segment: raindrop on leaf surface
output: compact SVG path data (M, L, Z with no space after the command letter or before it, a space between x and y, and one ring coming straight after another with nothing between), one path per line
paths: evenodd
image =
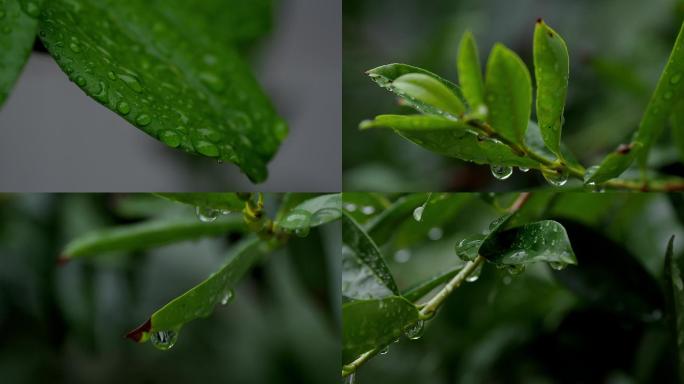
M199 220L203 222L208 223L212 222L216 220L220 213L220 211L212 208L198 206L196 209L196 213Z
M380 355L384 355L388 354L389 350L389 346L385 346L382 350L381 349L379 353Z
M497 165L491 165L491 172L494 177L499 180L505 180L509 178L512 174L513 172L513 168L509 166Z
M159 331L153 332L150 339L153 346L158 349L165 351L171 349L175 344L177 340L178 334L176 331L171 330L167 331Z
M466 282L474 282L478 280L481 274L482 269L482 265L479 265L475 270L471 272L471 274L467 277L465 278Z
M233 290L229 289L228 288L224 294L221 299L221 303L222 305L226 305L233 300L234 296L234 294Z
M549 265L552 269L559 271L565 269L567 266L567 264L562 262L550 262Z
M425 207L426 206L418 206L413 212L413 217L416 221L420 222L422 219L423 214Z
M422 320L418 320L418 321L411 325L410 325L404 329L404 333L407 338L411 340L416 340L420 338L421 338L424 332L424 321Z
M567 183L569 176L569 172L565 169L558 170L554 169L542 169L542 174L546 181L553 186L558 187L562 187Z

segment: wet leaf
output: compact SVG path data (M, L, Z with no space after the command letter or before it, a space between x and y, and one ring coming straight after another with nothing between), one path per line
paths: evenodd
M667 301L668 316L671 328L673 332L672 338L676 344L676 349L678 357L678 372L680 379L684 379L684 276L682 272L683 265L680 257L676 257L673 251L674 236L672 236L668 243L665 261L664 275L665 279L665 297Z
M680 161L684 162L684 100L681 100L676 106L673 110L671 118L672 133L673 141L679 153L679 157Z
M406 64L396 63L385 65L366 71L370 78L380 86L394 93L392 86L392 82L404 75L411 74L420 74L428 76L438 81L448 88L462 101L464 101L463 95L459 87L450 81L443 78L427 70ZM401 97L403 95L397 95Z
M144 342L150 339L151 335L157 332L173 331L176 335L184 325L193 320L210 316L216 305L226 301L230 296L234 287L250 268L262 258L269 250L267 244L253 236L239 243L224 266L201 283L173 300L151 315L150 319L142 325L129 333L127 337L137 342Z
M370 267L359 259L355 251L346 245L342 245L342 258L341 287L342 298L347 299L360 300L379 299L395 295L374 272Z
M399 291L389 268L373 240L368 235L348 214L343 213L342 220L342 234L343 242L351 251L360 264L367 267L372 274L371 278L375 279L395 295L399 295Z
M389 297L384 299L348 302L344 304L342 309L343 339L343 362L348 363L361 354L376 347L387 344L398 338L404 333L404 329L418 321L419 313L415 306L402 297Z
M392 83L392 86L398 94L404 95L404 98L411 100L411 104L417 104L425 107L418 109L423 112L461 116L465 111L465 107L460 99L448 88L438 80L427 75L416 73L402 75Z
M666 124L674 105L684 94L684 22L681 27L677 38L668 61L664 69L640 123L636 137L636 141L641 142L644 146L640 149L637 157L642 168L646 167L646 163L648 158L648 153L653 143L657 140Z
M560 223L550 220L545 220L499 231L494 229L491 235L486 238L479 250L479 254L491 262L498 265L522 265L537 262L557 263L563 266L570 264L575 265L577 262L566 231Z
M485 101L485 95L483 76L479 56L478 48L474 37L470 31L466 31L463 36L459 46L457 65L459 81L465 98L471 109L476 111L479 106L484 105Z
M496 44L493 48L488 59L485 82L486 100L489 112L487 120L495 131L503 137L517 144L523 144L531 112L532 94L531 78L527 67L517 54L501 44Z
M539 168L539 163L526 157L519 156L508 146L499 141L491 139L477 132L474 128L463 122L438 116L420 115L381 115L370 121L366 121L361 124L362 129L385 127L394 129L396 133L422 147L442 155L480 164L492 164L534 168Z
M342 212L342 207L341 194L329 194L316 197L304 201L285 214L281 220L276 223L279 226L286 229L296 229L316 227L341 218Z
M237 193L157 193L156 195L169 200L197 207L219 210L227 210L235 212L241 212L245 205L245 202L239 197Z
M32 50L38 29L37 17L40 11L41 1L13 0L0 0L0 53L0 98L0 108L8 96L20 74Z
M267 178L266 164L271 160L287 133L286 124L277 116L273 107L236 49L225 43L234 37L219 31L232 28L232 9L219 0L205 0L199 7L177 0L170 2L159 0L132 2L101 0L53 0L46 3L40 17L40 36L43 43L65 73L87 94L148 134L170 146L194 154L234 163L253 181L260 182ZM249 9L245 3L235 9Z
M589 168L584 177L585 184L600 184L614 178L618 177L628 169L633 162L635 157L639 152L642 146L640 142L635 142L629 145L622 145L616 150L604 158L602 162L599 166Z
M561 133L563 122L563 115L567 93L569 73L569 57L566 44L562 37L540 19L536 25L534 36L534 62L537 87L536 109L538 122L544 142L549 149L557 155L561 156L560 146L561 142Z
M401 197L392 203L392 205L386 209L372 220L366 224L365 228L369 234L377 244L384 244L393 236L396 229L404 221L412 216L413 211L427 200L429 193L416 193Z
M88 233L70 242L65 248L62 254L64 258L73 259L93 256L104 253L115 251L132 251L149 249L169 244L190 240L194 240L204 237L225 235L230 232L244 232L246 228L241 216L231 216L209 223L204 223L197 219L170 219L153 221L110 228Z

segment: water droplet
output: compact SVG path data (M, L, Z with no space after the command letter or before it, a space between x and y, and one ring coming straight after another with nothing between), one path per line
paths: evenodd
M152 333L150 339L153 346L160 350L166 351L172 348L175 344L177 340L178 334L177 332L172 330L166 331L157 331Z
M559 271L564 269L567 267L567 263L561 262L550 262L549 265L552 269Z
M389 350L389 346L384 347L381 351L380 349L379 353L380 355L384 355L388 354Z
M208 223L215 221L218 217L220 213L220 211L212 208L199 206L197 207L196 208L196 214L199 219L203 222Z
M422 218L425 207L425 205L424 205L416 208L415 209L413 212L413 218L418 222L422 221Z
M402 264L407 262L410 260L411 256L411 252L407 249L400 249L394 253L394 258L395 262Z
M542 174L548 183L556 187L560 187L564 186L567 182L569 177L569 172L565 168L560 170L554 169L542 168Z
M512 167L508 166L498 165L491 165L491 172L494 177L499 180L506 180L512 175L513 171Z
M146 114L142 114L138 116L135 123L141 127L149 126L147 125L151 124L152 120L151 116Z
M117 107L117 111L123 115L126 115L130 113L131 109L130 105L126 102L124 101L122 101L118 103Z
M442 228L436 227L432 227L428 232L428 238L434 241L440 240L443 236L443 232Z
M325 208L320 210L319 210L314 213L311 218L310 226L314 227L334 220L338 218L341 214L340 210L333 208Z
M350 373L345 379L344 383L347 384L355 384L356 382L356 374L354 373Z
M410 325L404 329L404 334L408 339L413 340L417 340L417 339L421 338L424 332L424 321L422 320L418 320L417 322L411 325Z
M372 215L374 212L375 214L375 208L372 206L364 206L363 208L362 206L361 212L366 215Z
M527 173L530 169L531 168L524 167L520 167L518 168L520 172L525 173Z
M109 71L107 76L108 76L109 79L113 81L116 80L116 76L114 72L110 71Z
M354 212L358 209L357 208L356 204L350 203L346 204L345 205L345 210L347 210L349 212Z
M229 289L223 294L223 295L221 299L221 305L226 305L233 300L234 296L234 294L233 290Z
M677 74L672 75L670 79L670 83L674 85L679 83L682 77L680 73L675 73Z
M475 236L471 236L463 239L456 245L455 252L456 254L461 260L468 261L475 259L477 257L479 249L482 243L484 236L477 235Z
M301 238L304 238L308 236L310 232L310 227L306 226L307 227L301 227L294 230L295 235Z
M526 267L525 268L525 264L517 264L513 265L508 265L506 268L507 272L511 275L518 275L525 271Z
M223 92L224 87L224 83L222 79L216 75L212 73L205 72L199 75L200 79L208 88L217 93Z
M208 157L219 157L220 153L218 147L212 143L207 141L200 141L195 144L195 149L201 154Z
M466 282L474 282L478 280L481 274L482 268L482 264L481 264L467 277L465 278Z
M80 53L81 52L81 48L80 47L77 43L73 42L69 44L69 46L72 51L76 53Z
M86 86L87 84L87 80L82 76L78 76L76 79L76 84L82 88Z
M672 98L673 94L673 93L669 91L665 93L663 97L664 97L665 100L670 100Z
M164 131L160 136L160 140L167 145L172 148L176 148L180 146L181 142L181 136L177 133L173 131Z
M31 1L27 2L19 2L22 6L22 8L26 14L33 18L37 18L40 14L40 7L35 3Z
M287 214L283 221L286 225L287 228L295 228L295 234L299 236L304 236L308 235L308 231L310 227L311 223L312 216L310 212L305 210L295 209ZM299 233L296 232L301 229Z
M137 93L141 93L143 92L143 88L138 79L134 76L127 74L118 74L117 77L123 81L127 86Z

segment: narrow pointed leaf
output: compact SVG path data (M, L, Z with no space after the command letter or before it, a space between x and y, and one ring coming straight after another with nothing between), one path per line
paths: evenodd
M364 230L347 214L343 212L342 219L342 236L344 245L350 248L354 255L362 265L366 266L373 274L372 278L383 284L391 292L398 295L399 291L390 270L376 245Z
M402 297L390 297L385 299L349 302L343 305L342 312L343 363L349 363L360 354L377 347L387 344L400 337L403 333L405 328L410 326L418 321L419 313L415 306Z
M665 266L664 275L666 284L665 289L665 295L667 302L668 315L671 328L673 332L672 338L676 344L678 373L680 380L684 380L684 276L681 271L684 266L679 258L675 256L673 249L674 236L672 236L668 243L665 261Z
M445 271L435 276L433 276L419 283L403 292L402 296L408 300L415 303L436 288L444 284L450 280L462 269L465 264L461 262L460 264Z
M20 74L31 52L38 29L38 18L40 2L29 2L21 0L1 0L0 5L0 51L0 107L3 105Z
M589 168L586 173L584 179L585 184L600 184L619 176L627 170L633 162L635 157L639 153L639 149L643 146L638 141L629 145L622 145L615 151L604 158L601 164L596 167Z
M477 44L473 35L470 31L466 31L464 34L460 43L457 61L457 66L459 81L464 96L471 110L476 111L479 106L484 105L485 101L485 95L484 82Z
M503 137L517 144L523 144L526 131L531 112L532 94L531 78L527 67L517 54L500 44L496 44L493 48L488 60L485 80L486 100L489 113L488 120L493 129Z
M178 333L182 326L193 320L209 316L217 305L226 299L226 295L232 295L232 290L250 268L258 262L269 250L266 243L254 237L250 237L239 243L224 266L201 283L170 302L151 315L150 319L142 325L129 333L127 337L137 342L146 342L152 333L163 331L173 331Z
M496 232L485 240L479 250L479 254L491 262L498 265L520 265L537 262L546 262L564 264L577 264L576 259L566 232L560 223L550 220L546 220Z
M237 193L157 193L157 195L168 200L177 202L193 206L218 210L227 210L237 212L242 211L246 203L239 197Z
M474 128L462 122L438 116L418 115L405 116L401 115L382 115L371 121L366 121L361 124L361 129L384 127L392 128L401 136L424 148L442 155L482 164L492 164L536 168L540 166L536 161L518 155L508 146L499 141L490 139L476 132Z
M291 229L300 229L304 227L309 228L316 227L338 219L342 216L342 207L341 194L328 194L306 200L292 209L281 218L276 224L282 228Z
M567 95L569 72L569 59L568 50L565 42L560 35L547 25L540 19L536 24L534 36L534 57L535 75L537 86L536 108L538 121L545 144L556 155L561 156L560 144L563 121L563 114Z
M204 223L197 219L187 219L161 220L110 228L86 234L68 243L62 254L66 259L73 259L93 256L111 251L132 251L149 249L169 244L190 240L194 240L204 237L225 235L230 232L243 232L246 228L241 216L230 216L210 223Z
M208 30L197 33L191 25L216 24L216 20L206 20L203 9L221 9L222 1L207 0L214 5L188 9L189 4L175 0L171 3L160 1L135 2L98 0L51 0L46 3L40 17L40 36L45 46L63 70L84 92L148 134L170 146L194 154L235 163L256 183L267 178L266 164L271 160L287 133L286 125L276 114L272 105L236 49L222 42ZM223 13L215 14L218 19L228 21L225 15L232 10L225 8ZM220 28L231 28L230 24L221 21Z
M437 80L448 88L462 101L464 101L463 95L461 89L454 83L424 69L406 64L395 63L377 67L366 72L370 78L380 86L393 92L392 84L394 81L402 76L409 74L419 74L426 75Z
M638 158L639 163L643 169L646 165L650 148L659 136L666 124L672 110L675 104L684 94L684 24L683 22L667 63L664 69L640 123L636 138L636 141L642 142L643 146L639 151Z
M402 76L393 81L392 86L398 94L402 95L413 104L422 105L421 112L440 114L444 113L455 116L461 116L465 111L465 107L462 101L446 86L438 80L430 76L419 73L410 73Z

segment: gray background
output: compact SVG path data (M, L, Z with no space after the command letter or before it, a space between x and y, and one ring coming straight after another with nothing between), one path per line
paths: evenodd
M214 160L201 158L170 149L142 132L82 93L46 54L34 53L5 106L0 112L0 192L132 192L155 191L237 191L254 190L275 192L296 191L341 191L341 0L281 0L274 33L267 38L257 57L255 66L259 80L275 101L278 111L289 122L291 131L269 168L269 178L266 183L254 185L232 164L218 165Z

